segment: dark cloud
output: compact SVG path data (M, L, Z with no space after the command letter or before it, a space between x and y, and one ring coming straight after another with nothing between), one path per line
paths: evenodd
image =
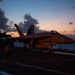
M3 0L0 0L1 3Z
M65 33L68 31L63 31Z
M0 11L0 29L4 29L2 30L6 32L7 31L14 31L15 30L12 24L14 23L10 21L9 20L5 15L5 13L1 8Z
M24 22L20 22L19 24L19 28L20 27L22 31L26 33L31 25L33 24L34 25L35 33L44 32L46 32L46 30L41 30L39 26L36 24L39 24L38 20L33 18L30 14L26 14L25 16L24 14Z
M20 22L19 25L19 26L23 32L27 32L27 31L30 26L30 25L34 24L36 32L37 31L39 30L39 26L36 25L39 24L38 20L34 19L30 14L26 14L25 16L24 14L24 22Z
M14 22L13 21L9 21L7 28L4 30L8 32L8 31L11 32L14 31L12 32L16 31L15 27L14 26Z
M18 24L20 28L23 32L27 32L30 26L30 25L34 24L35 32L41 32L45 30L40 30L40 27L36 25L39 24L38 20L34 19L30 14L26 14L25 16L24 14L24 22L21 22ZM5 12L1 9L0 10L0 30L4 29L2 30L6 32L16 31L16 28L14 26L14 22L13 21L9 21L9 19L5 16Z
M70 7L70 9L75 9L75 6L71 6L73 7Z
M69 25L72 25L73 23L74 22L69 22Z
M4 12L1 8L0 10L0 29L5 29L7 26L8 18L5 17Z
M72 31L75 33L75 30Z
M40 10L43 11L45 11L45 9Z

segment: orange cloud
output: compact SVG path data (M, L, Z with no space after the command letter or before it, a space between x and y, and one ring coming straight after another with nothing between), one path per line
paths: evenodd
M7 34L9 34L13 37L19 37L19 36L18 32L7 32Z

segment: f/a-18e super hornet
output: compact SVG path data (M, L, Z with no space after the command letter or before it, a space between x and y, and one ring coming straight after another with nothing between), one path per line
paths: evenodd
M23 39L25 44L29 44L36 48L41 48L46 49L44 48L48 49L46 48L52 48L52 46L56 45L57 43L60 44L75 43L75 41L72 39L63 35L62 35L56 31L46 32L39 33L35 33L34 29L34 25L31 25L29 29L28 30L27 35L24 35L22 31L20 29L17 24L14 24L17 29L20 36L21 37L17 37Z

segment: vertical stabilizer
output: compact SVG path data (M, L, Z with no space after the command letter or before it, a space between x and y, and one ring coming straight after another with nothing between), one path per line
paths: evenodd
M34 34L35 34L34 28L34 24L33 26L32 24L28 30L27 35Z
M17 24L14 24L17 29L20 36L25 36L18 26Z

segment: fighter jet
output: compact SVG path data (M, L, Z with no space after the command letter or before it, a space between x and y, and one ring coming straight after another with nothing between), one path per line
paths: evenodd
M75 41L72 39L63 35L62 35L56 31L54 30L50 32L49 32L35 33L34 29L34 25L31 25L29 29L28 30L27 35L24 35L22 31L20 29L17 24L14 24L17 29L21 39L22 37L25 41L25 42L29 40L29 38L31 38L29 42L27 43L29 44L33 44L34 47L39 48L53 48L51 47L57 44L57 43L60 44L74 43L75 43ZM25 40L26 39L28 40Z

